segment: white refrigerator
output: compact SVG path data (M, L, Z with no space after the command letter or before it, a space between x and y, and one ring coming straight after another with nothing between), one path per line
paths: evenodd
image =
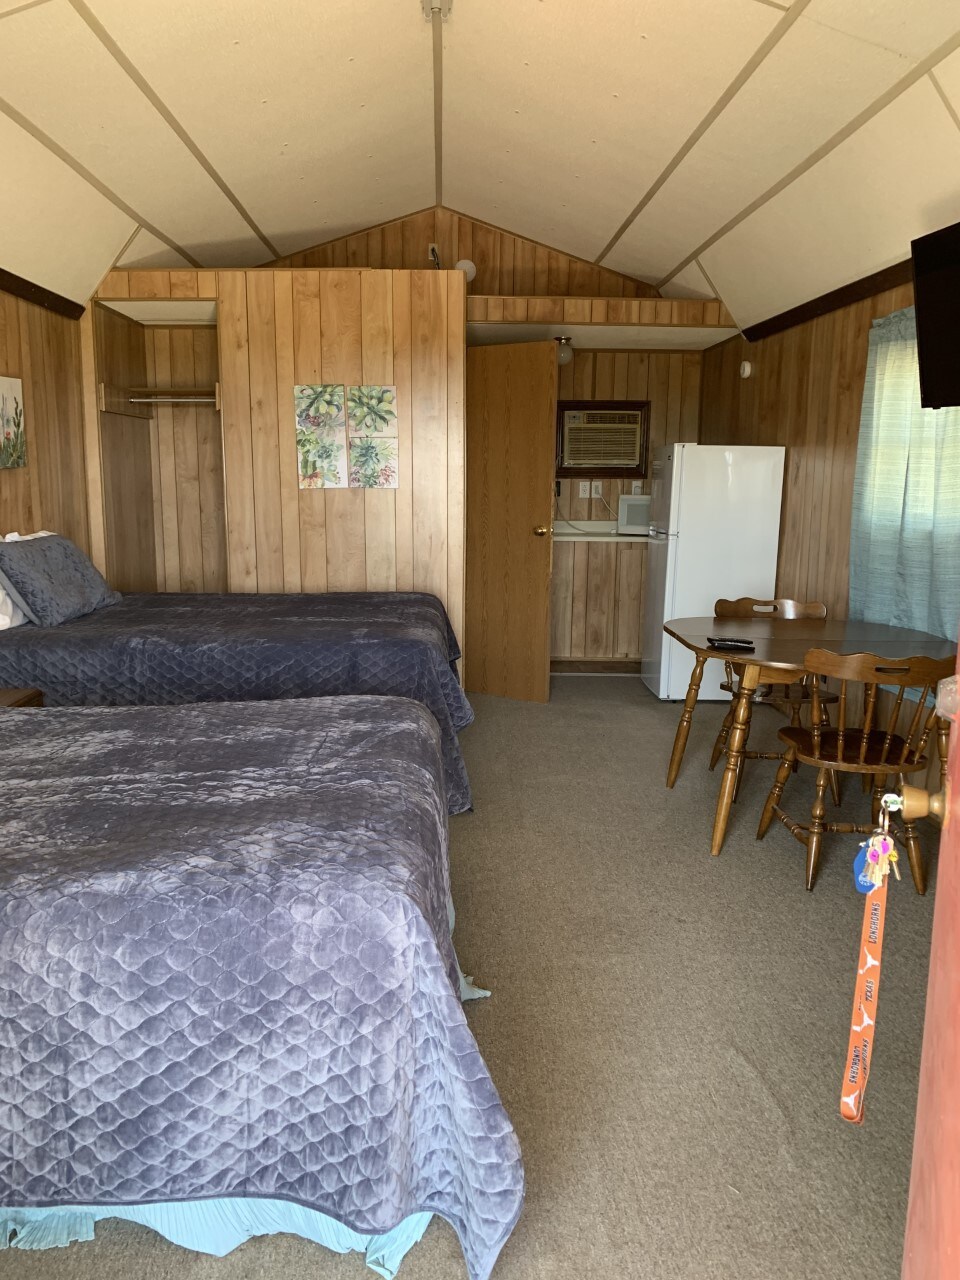
M719 446L682 443L655 450L653 463L650 514L651 528L642 601L641 676L649 688L662 700L681 700L685 697L694 661L694 654L664 633L663 624L670 619L711 615L717 598L773 598L775 589L785 449L779 446ZM724 672L722 661L706 663L699 696L701 700L729 699L719 688Z

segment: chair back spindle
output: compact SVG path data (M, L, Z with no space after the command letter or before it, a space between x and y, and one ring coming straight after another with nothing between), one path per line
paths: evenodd
M816 759L844 761L844 737L853 730L847 724L848 688L849 684L862 684L865 690L862 726L857 731L856 758L862 769L890 773L914 768L923 758L930 735L938 721L934 700L937 682L953 674L954 659L934 660L923 656L893 661L874 654L839 655L823 649L812 649L806 654L805 671L815 678L811 732L813 755ZM818 692L819 680L828 677L840 680L837 727L835 734L825 725L821 727ZM907 689L915 691L918 700L906 731L899 730ZM879 695L883 686L896 689L890 711L881 725ZM826 741L836 745L834 751L824 751Z

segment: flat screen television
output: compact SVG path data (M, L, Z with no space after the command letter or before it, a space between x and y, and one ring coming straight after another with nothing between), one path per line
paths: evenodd
M960 405L960 222L912 241L912 246L921 400L923 407L936 408Z

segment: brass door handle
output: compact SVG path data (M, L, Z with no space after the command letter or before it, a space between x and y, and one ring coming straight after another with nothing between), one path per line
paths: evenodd
M535 536L542 537L546 536L551 531L548 526L542 525L534 526L533 532Z

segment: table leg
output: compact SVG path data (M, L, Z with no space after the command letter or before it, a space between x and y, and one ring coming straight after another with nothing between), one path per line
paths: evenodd
M743 670L735 711L727 746L727 762L722 776L712 837L711 854L715 856L720 853L725 835L749 729L752 709L752 698L759 682L760 666L747 664Z
M705 657L697 655L683 707L668 768L666 784L669 789L673 787L677 778L684 754L694 710L697 700L705 663Z

